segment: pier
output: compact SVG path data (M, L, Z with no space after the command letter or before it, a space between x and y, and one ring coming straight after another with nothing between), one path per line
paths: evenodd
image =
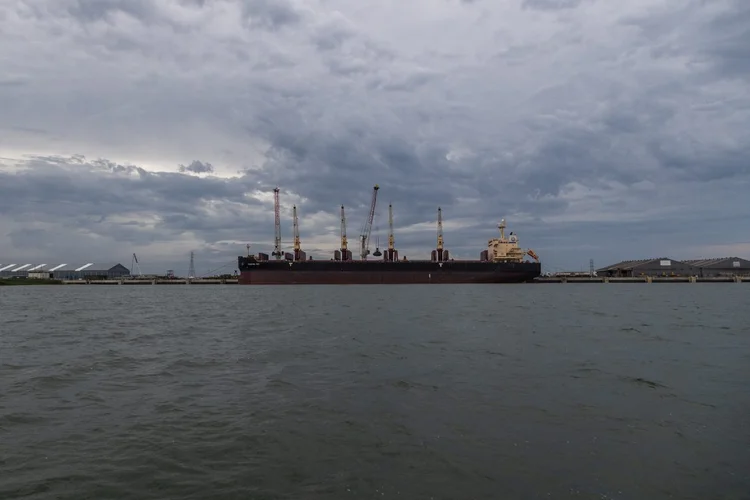
M665 277L653 276L631 277L563 277L541 277L534 280L534 283L544 284L545 283L750 283L750 276L701 277L691 276L673 276Z
M205 279L198 278L194 279L122 279L100 280L61 280L64 285L216 285L233 284L235 285L239 283L239 279Z

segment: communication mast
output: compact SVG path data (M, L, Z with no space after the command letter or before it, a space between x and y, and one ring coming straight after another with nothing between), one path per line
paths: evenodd
M440 207L438 207L437 232L437 245L436 250L431 251L431 260L433 261L442 262L448 260L449 256L448 250L444 250L443 230L442 215L442 211Z
M394 226L393 221L393 217L392 204L389 204L389 226L388 249L385 251L384 258L385 261L393 262L398 260L398 252L395 248Z
M368 216L363 227L360 237L360 256L362 260L366 260L368 254L370 253L369 248L369 242L375 211L377 195L379 188L377 184L374 187Z
M280 260L282 256L281 245L280 213L279 192L280 190L277 186L274 190L274 203L275 225L275 237L274 250L272 253L276 260Z

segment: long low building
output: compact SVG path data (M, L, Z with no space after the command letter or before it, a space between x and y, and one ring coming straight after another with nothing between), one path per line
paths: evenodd
M678 260L665 257L648 259L623 261L597 270L597 276L620 277L659 276L688 276L709 277L732 276L750 276L750 261L737 257L730 257L710 259L700 259Z
M87 279L116 279L130 276L130 271L120 263L95 263L90 262L74 264L63 263L53 264L17 264L13 263L9 264L0 263L0 278L26 278L72 280Z

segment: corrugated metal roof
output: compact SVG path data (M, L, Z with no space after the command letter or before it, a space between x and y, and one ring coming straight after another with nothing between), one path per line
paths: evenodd
M745 262L745 267L749 267L750 261L737 257L723 257L725 258L702 259L689 260L685 261L697 267L733 268L733 262L740 262L740 265Z
M9 264L4 266L0 266L0 272L19 272L44 270L50 272L59 271L66 272L72 272L108 271L117 266L122 264L118 262L108 262L100 263L83 261L76 264L63 263L47 264L30 263L18 264Z
M620 269L621 270L631 270L642 266L646 264L657 262L663 260L668 260L672 262L682 262L668 257L662 257L660 258L656 258L633 260L628 260L617 263L597 270L597 272L604 271Z

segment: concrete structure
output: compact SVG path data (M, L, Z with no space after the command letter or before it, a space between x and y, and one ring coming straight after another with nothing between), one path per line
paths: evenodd
M709 259L693 259L680 261L666 257L650 259L623 261L597 270L597 277L641 277L646 276L659 277L682 276L714 277L729 276L750 276L750 261L736 257Z
M727 257L723 258L690 260L683 261L698 269L697 276L706 277L733 276L750 276L750 261L737 257Z
M101 263L85 263L71 264L66 263L58 264L16 264L0 265L0 278L60 279L58 280L113 279L130 277L130 271L123 265L115 262Z
M659 258L638 260L623 261L597 270L597 276L602 277L628 277L651 276L696 276L697 268L690 264L683 261L676 260L666 257Z

